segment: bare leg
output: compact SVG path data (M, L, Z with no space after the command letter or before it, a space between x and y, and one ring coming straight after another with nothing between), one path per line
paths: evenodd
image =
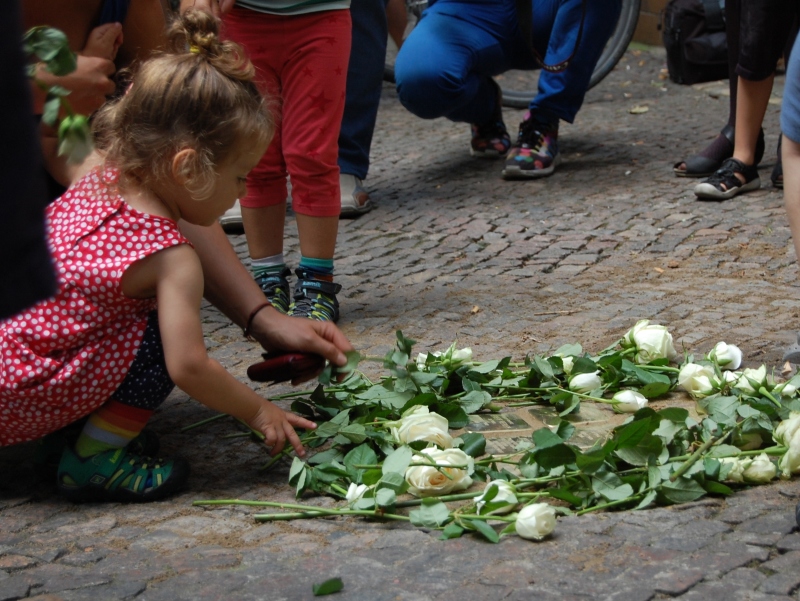
M332 259L334 255L338 229L339 217L314 217L298 214L296 216L302 256L323 259Z
M284 228L286 209L286 202L280 204L261 208L242 207L242 216L250 257L258 259L275 255L283 252Z
M785 167L784 172L784 201L791 230L796 255L800 261L800 145L784 135L782 145L782 160Z
M408 23L408 17L404 0L388 0L386 7L386 11L389 33L393 41L399 50L404 40L405 33Z
M774 74L766 79L759 81L749 81L739 77L738 82L738 102L736 116L736 134L734 150L734 157L746 165L751 165L755 164L756 147L761 127L768 104L774 81ZM737 178L744 183L745 179L743 175L736 173Z

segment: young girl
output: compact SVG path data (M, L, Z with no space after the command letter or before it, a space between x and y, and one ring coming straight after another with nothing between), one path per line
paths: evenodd
M60 492L71 500L148 501L166 496L185 483L189 468L183 459L160 460L138 455L132 449L148 447L146 442L128 446L175 384L205 405L240 418L263 434L275 453L289 440L300 455L304 453L293 427L314 428L314 423L283 411L236 380L206 354L199 313L204 281L198 257L177 228L179 218L196 225L210 225L244 193L247 173L259 162L272 133L272 123L253 80L253 68L236 44L219 42L216 19L202 11L191 11L169 31L170 51L142 65L126 95L98 115L97 126L106 160L48 207L49 242L59 280L58 295L0 323L0 446L37 439L89 415L76 443L62 452L57 481Z
M333 281L333 261L341 206L337 143L344 106L346 78L350 51L351 25L348 0L237 0L236 5L225 17L225 33L247 49L269 96L279 100L272 108L276 117L277 131L264 157L248 178L248 194L241 199L242 214L254 277L274 307L293 316L330 321L339 320L339 306L336 296L341 287ZM301 257L292 299L288 277L291 273L284 260L283 243L287 193L287 172L291 179L292 207L296 215ZM184 0L186 6L195 0Z

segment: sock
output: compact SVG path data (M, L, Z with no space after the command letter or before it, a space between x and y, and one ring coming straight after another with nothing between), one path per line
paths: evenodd
M251 259L251 265L250 269L255 279L266 275L280 274L286 267L285 261L283 253L257 259Z
M333 259L324 259L312 258L301 256L299 267L300 269L305 271L310 275L312 279L331 282L333 281L333 275L334 263Z
M85 458L108 450L121 448L125 446L140 433L153 413L153 410L142 409L123 404L113 399L107 402L90 416L81 433L75 445L75 451L80 457Z

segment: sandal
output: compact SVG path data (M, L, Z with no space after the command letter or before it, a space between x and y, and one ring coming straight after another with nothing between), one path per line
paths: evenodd
M734 126L726 125L715 140L703 151L715 156L707 157L702 154L694 155L685 160L674 163L673 170L677 176L697 178L710 176L718 170L724 160L733 156L735 137ZM763 157L765 146L763 128L760 132L755 151L756 165L758 165ZM721 148L715 153L710 149L718 144ZM685 164L685 169L680 169L681 164ZM718 142L720 138L724 139Z
M133 454L125 448L113 449L85 458L80 457L70 448L66 448L63 454L58 469L57 484L59 492L71 502L98 501L125 502L148 502L163 498L182 488L188 480L189 468L188 463L180 458L166 460Z
M781 147L782 135L779 137L777 149L777 158L776 163L771 174L771 180L774 187L782 190L784 186L783 180L782 157Z
M700 200L726 200L744 192L760 188L760 181L756 165L746 165L737 159L729 158L723 162L721 167L709 178L695 187L694 192ZM745 179L744 184L736 177L736 173L742 174Z

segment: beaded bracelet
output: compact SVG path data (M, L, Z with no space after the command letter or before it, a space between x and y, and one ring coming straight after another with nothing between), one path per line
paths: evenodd
M244 337L248 340L254 340L251 335L250 331L255 317L261 310L267 307L272 306L270 302L268 301L255 307L251 312L248 318L246 325L243 329L243 333Z

